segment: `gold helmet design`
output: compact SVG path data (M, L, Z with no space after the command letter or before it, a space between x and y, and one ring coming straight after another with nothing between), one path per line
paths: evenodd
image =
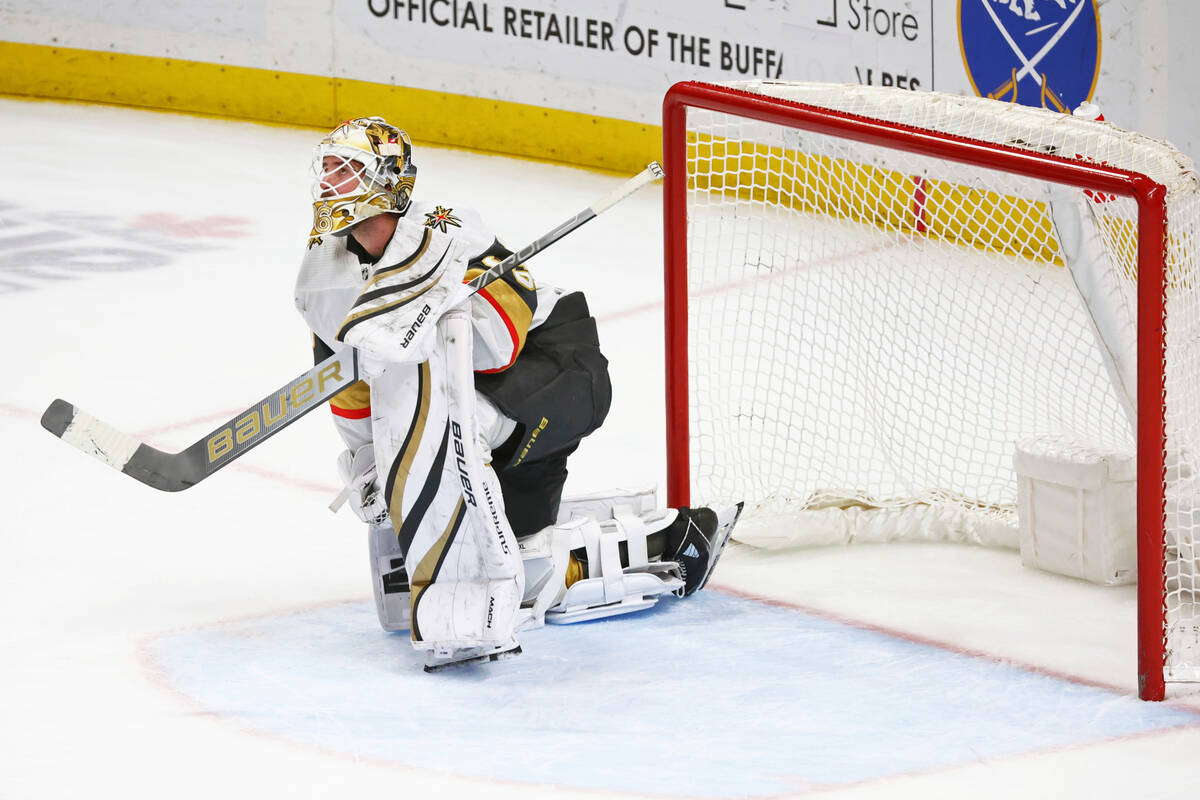
M407 133L377 117L364 117L347 121L323 138L315 150L312 167L314 178L312 186L314 218L310 247L326 234L343 235L355 224L382 213L404 213L410 202L416 175L416 167L412 160L412 143Z

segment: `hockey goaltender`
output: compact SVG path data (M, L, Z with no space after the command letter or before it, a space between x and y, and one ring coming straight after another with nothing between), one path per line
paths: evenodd
M313 227L295 288L296 305L312 332L316 361L354 349L362 379L332 397L333 420L346 447L336 463L346 488L340 496L367 525L374 595L380 624L387 631L410 629L413 646L425 653L426 670L519 654L517 632L549 622L577 622L648 608L663 595L687 596L704 586L740 513L740 505L716 511L705 508L657 509L653 490L618 490L562 500L567 460L583 438L603 423L611 398L607 366L584 296L541 283L505 248L474 211L412 200L417 171L408 134L377 117L350 120L320 140L313 157ZM466 295L467 282L485 287Z

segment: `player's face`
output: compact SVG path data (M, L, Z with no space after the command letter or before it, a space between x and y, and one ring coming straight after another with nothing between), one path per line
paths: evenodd
M322 161L322 174L320 184L321 198L330 198L355 193L361 188L364 165L360 162L352 160L348 161L337 156L325 156Z

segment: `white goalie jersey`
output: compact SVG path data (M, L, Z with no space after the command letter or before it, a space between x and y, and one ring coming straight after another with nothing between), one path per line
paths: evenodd
M382 256L374 264L349 236L322 236L311 243L303 261L295 290L296 305L314 334L314 354L317 362L346 346L342 329L375 277L402 266L420 246L414 232L417 226L455 241L460 264L444 266L447 280L468 281L510 254L473 209L453 209L439 204L415 202L411 204ZM551 286L538 285L524 266L519 266L472 297L469 308L473 338L472 357L474 370L481 375L500 374L514 365L530 333L549 318L563 292ZM346 446L353 449L371 441L369 387L361 382L336 396L330 404Z

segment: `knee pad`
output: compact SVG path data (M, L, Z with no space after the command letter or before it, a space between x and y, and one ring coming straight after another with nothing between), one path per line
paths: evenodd
M566 497L560 502L557 523L565 523L574 518L588 518L596 520L608 520L620 515L635 515L648 514L657 509L656 484L651 483L628 488L620 487L613 489Z

